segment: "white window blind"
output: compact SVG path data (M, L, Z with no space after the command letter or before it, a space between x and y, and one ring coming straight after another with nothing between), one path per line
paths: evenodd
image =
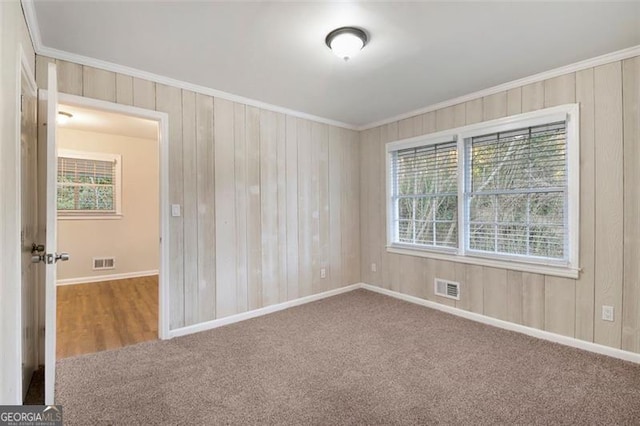
M84 158L78 158L58 156L58 175L57 179L58 187L57 205L59 213L117 213L117 184L116 171L117 161L107 161Z
M579 105L568 104L473 124L430 134L387 143L387 248L389 252L573 278L579 275L579 192L580 188L579 137Z
M449 248L457 247L458 236L457 199L457 142L448 142L392 151L392 190L395 242L416 245Z
M467 210L467 250L472 251L559 260L566 260L568 251L567 226L567 152L566 121L471 137L465 141L466 152L465 195Z

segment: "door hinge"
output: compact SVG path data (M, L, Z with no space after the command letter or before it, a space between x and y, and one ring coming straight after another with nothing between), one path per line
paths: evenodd
M21 94L20 97L20 112L23 112L23 108L24 94Z

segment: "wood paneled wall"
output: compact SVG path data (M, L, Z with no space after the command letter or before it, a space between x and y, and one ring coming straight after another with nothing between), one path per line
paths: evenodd
M286 301L360 282L359 197L359 136L357 132L314 122L115 73L68 62L57 60L60 92L166 112L169 116L169 159L170 203L182 205L182 217L170 217L170 328L174 329ZM54 59L38 56L36 70L39 87L46 88L46 65ZM320 268L326 268L326 278L320 279Z
M640 352L640 189L640 56L572 73L388 124L361 132L361 215L362 281L426 299L508 321L634 352ZM575 102L580 103L580 192L580 263L582 271L578 280L388 253L385 249L386 222L384 149L387 142L552 106ZM460 281L461 299L456 301L435 296L433 292L433 276ZM611 322L601 320L601 305L615 306L615 320ZM377 273L371 270L371 263L376 263Z
M170 219L170 316L172 329L301 297L361 281L512 322L626 350L640 352L640 130L640 57L572 73L377 127L359 133L72 63L57 60L61 92L168 112L170 121L170 202L183 205L183 217ZM580 158L581 168L580 219L580 262L582 271L578 280L389 253L385 251L386 220L384 147L387 142L575 101L580 104ZM461 282L461 299L457 301L434 296L432 283L435 276ZM39 85L46 88L46 63L53 59L38 56L36 70ZM615 306L615 321L606 323L599 318L602 304ZM320 279L320 268L327 268L327 278Z

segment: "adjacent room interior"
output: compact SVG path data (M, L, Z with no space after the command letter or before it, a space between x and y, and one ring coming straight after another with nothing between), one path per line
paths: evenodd
M640 422L640 22L639 2L130 2L16 1L0 2L2 78L1 214L0 404L62 405L64 424L543 424L636 424Z
M158 317L159 229L159 164L157 123L140 118L68 105L59 104L57 198L58 228L57 246L74 255L59 265L57 279L57 357L61 358L115 348L157 338Z

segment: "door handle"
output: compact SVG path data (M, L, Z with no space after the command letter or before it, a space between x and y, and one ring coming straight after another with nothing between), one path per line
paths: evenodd
M70 260L70 256L68 253L62 252L64 253L56 253L55 256L55 262L62 261L66 261Z
M33 255L31 258L31 262L34 263L44 262L46 264L53 264L59 261L66 261L70 260L70 255L64 252L62 253L54 253L56 254L45 253L37 255Z

